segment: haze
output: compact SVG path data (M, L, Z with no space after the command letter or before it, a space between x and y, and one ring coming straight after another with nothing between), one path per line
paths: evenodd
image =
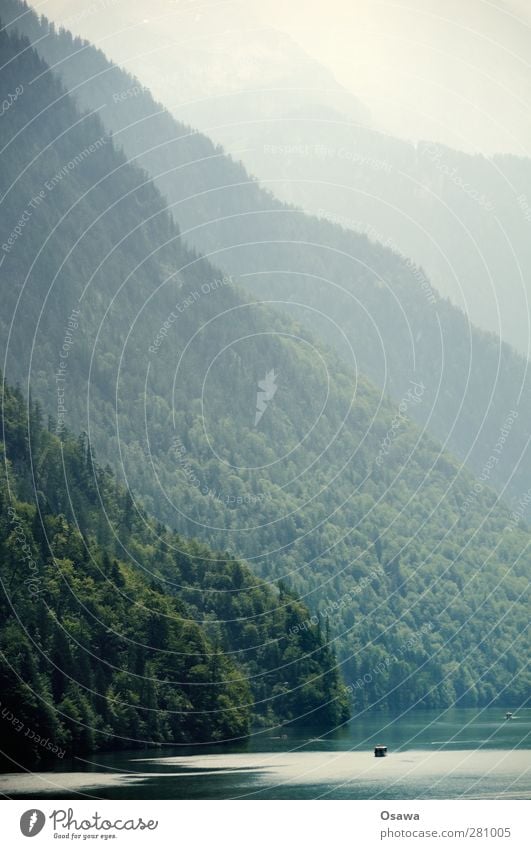
M435 0L332 0L324 5L321 0L271 0L266 4L248 0L244 6L234 2L207 3L172 0L147 0L131 4L120 0L96 0L88 5L81 0L50 0L35 5L38 11L95 41L112 57L138 73L134 59L144 27L161 17L165 35L180 43L187 39L203 52L213 50L212 30L221 25L242 30L242 45L246 44L245 29L262 25L287 34L368 108L373 125L395 135L415 140L432 139L467 151L530 153L531 123L528 112L530 89L529 47L530 43L529 9L523 0L488 2L484 0L447 0L443 6ZM230 59L222 86L228 91L241 85L241 77L232 81ZM212 84L218 96L219 80ZM261 67L262 79L268 73ZM115 32L126 27L119 37Z

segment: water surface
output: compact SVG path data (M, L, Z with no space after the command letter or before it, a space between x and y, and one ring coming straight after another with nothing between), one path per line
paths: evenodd
M37 773L13 773L0 775L0 792L13 798L192 799L373 799L490 798L531 799L531 710L523 710L512 720L504 720L505 708L417 711L398 716L386 712L366 713L340 731L324 736L311 729L260 731L243 745L176 747L99 754L58 763L54 768ZM390 756L381 760L373 757L374 745L387 744Z

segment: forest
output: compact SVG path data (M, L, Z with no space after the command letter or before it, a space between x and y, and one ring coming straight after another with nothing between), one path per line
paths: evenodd
M529 690L528 593L529 533L523 512L504 505L495 490L497 452L509 459L525 429L527 396L513 404L521 361L507 350L499 366L501 390L477 451L482 483L435 439L442 418L421 427L435 395L443 400L447 426L467 442L489 386L480 374L471 377L463 366L468 340L465 318L445 302L429 303L411 269L392 253L280 204L244 179L258 204L237 250L231 233L208 227L217 255L204 258L189 236L197 223L186 204L170 206L148 173L129 159L119 134L83 109L41 57L18 35L1 31L1 101L22 89L0 132L5 168L1 169L3 306L0 327L7 372L2 397L3 474L0 531L2 582L2 710L66 753L109 747L244 739L251 729L304 721L328 730L364 709L524 703ZM338 257L334 272L365 297L348 334L323 317L301 320L327 296L323 281L332 254ZM406 331L389 305L399 290L430 350L412 369ZM456 393L434 380L438 320L453 343L447 369ZM390 362L377 361L369 319L357 322L367 306L385 316ZM43 745L21 733L12 735L9 756L29 763L44 755ZM316 300L277 313L275 300L294 300L311 276ZM272 372L279 380L257 425L257 389ZM486 369L499 353L493 338L474 332ZM464 382L469 379L468 412L453 422ZM201 196L193 169L177 169ZM258 238L250 222L259 219L272 227ZM272 283L261 300L257 269ZM353 240L359 249L354 266L350 254ZM220 168L229 160L213 153ZM71 43L64 33L54 45ZM322 253L322 233L331 241Z
M341 681L335 656L319 623L297 630L295 624L310 621L310 611L283 586L268 585L256 579L245 564L194 540L185 540L145 514L135 512L129 492L118 485L110 469L97 465L85 434L77 438L65 434L62 442L43 425L39 404L31 405L29 441L26 403L21 393L2 382L2 475L0 491L0 579L2 585L0 643L0 693L5 767L30 766L49 758L98 750L244 740L252 728L273 733L275 728L302 721L324 732L344 722L350 715L348 693Z

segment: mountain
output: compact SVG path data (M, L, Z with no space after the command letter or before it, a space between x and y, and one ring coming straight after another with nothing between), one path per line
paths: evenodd
M530 678L525 666L527 641L528 535L519 510L510 513L487 486L496 459L478 482L410 419L414 410L422 408L431 389L421 379L409 378L397 408L363 377L355 362L363 356L365 338L357 339L350 366L308 332L303 324L255 299L183 242L159 193L144 171L127 161L96 115L80 112L71 96L27 43L4 33L0 44L4 69L2 95L23 88L0 125L3 153L0 189L4 214L1 327L8 378L28 387L50 417L49 427L61 437L86 430L94 456L114 467L120 485L131 491L130 512L141 521L144 509L185 537L199 537L215 551L244 559L267 581L287 583L312 614L289 623L288 636L330 635L356 707L467 704L525 700ZM341 239L352 237L282 207L271 216ZM355 283L378 302L381 289L368 277ZM302 263L320 258L310 242L297 248ZM361 242L384 269L390 254ZM495 458L503 453L506 435L490 451ZM517 421L516 411L505 421L507 435ZM407 268L393 288L408 287ZM281 245L275 259L284 268Z
M164 743L183 744L243 739L257 723L263 729L301 720L327 730L348 718L348 697L339 682L334 655L313 623L303 631L293 632L294 623L311 620L309 611L282 587L279 593L256 579L246 565L193 541L184 540L142 512L134 512L130 494L118 485L111 472L95 463L87 436L60 440L42 425L39 405L28 406L21 393L3 383L0 501L0 572L3 592L0 601L0 679L2 683L2 717L13 725L3 745L3 762L31 765L52 755L81 754L97 749L140 747Z
M528 484L531 468L526 421L531 417L531 396L527 361L493 336L478 331L461 311L439 296L427 274L414 261L340 225L349 223L331 208L339 223L335 224L302 214L277 200L208 138L173 120L169 113L156 103L140 82L109 62L99 50L63 31L58 33L20 2L2 0L4 19L17 21L49 63L54 66L82 109L97 112L106 127L128 158L147 170L166 199L188 242L249 288L256 297L272 300L351 362L354 349L357 367L399 404L413 379L424 384L423 402L410 410L411 416L481 476L512 410L517 411L499 459L488 471L488 480L518 510L528 511ZM493 215L485 210L477 220L481 231L485 217L489 221L488 240L492 237ZM413 156L411 147L404 144L396 149L406 164ZM520 328L526 324L528 311L516 300ZM487 303L488 290L483 285L477 300ZM386 186L387 174L381 169L378 186ZM384 160L375 148L372 162ZM519 163L507 160L507 173ZM465 244L461 256L470 267ZM449 228L448 245L457 232ZM461 196L460 190L452 184L447 188ZM478 159L479 176L486 170ZM383 204L374 201L379 213ZM500 244L493 238L494 252Z
M343 228L356 231L402 255L410 264L423 269L432 286L461 310L474 325L497 335L528 359L531 348L530 302L531 256L529 233L531 218L531 159L509 155L488 157L463 153L431 142L406 143L369 129L359 128L340 114L316 109L310 114L301 110L287 113L283 122L247 126L245 140L230 138L230 131L216 135L229 152L241 152L246 168L285 202L296 205L309 214L332 221Z
M385 122L374 127L327 73L289 42L289 36L261 23L248 7L236 2L208 5L199 11L192 5L151 3L148 19L144 0L112 6L107 15L76 16L77 4L55 1L46 5L48 14L96 42L118 63L137 75L180 123L199 128L227 150L280 199L388 245L423 268L437 290L465 312L472 323L498 335L528 358L530 347L531 253L528 245L531 216L531 168L521 105L529 101L529 84L521 58L527 54L529 36L508 14L483 7L474 13L457 3L445 21L425 10L387 9L393 21L391 36L380 28L379 14L363 3L350 13L347 27L353 42L350 64L358 70L356 91L370 90L378 78L384 88L376 102L389 119L395 109L399 121L414 126L417 119L435 111L434 135L413 133L413 143L394 138ZM425 45L448 43L445 54L411 43L406 57L396 43L397 32L406 32L413 24L427 34ZM424 87L417 75L381 71L387 62L392 69L408 63L429 69L438 82L426 78L422 98L431 105L420 109L417 88ZM356 54L365 37L383 52L366 63ZM462 134L454 139L454 147L438 142L450 125ZM508 138L498 148L488 143L489 133L498 138L505 132ZM497 65L499 74L485 86L485 72ZM485 44L484 31L498 34L498 43ZM478 17L479 32L459 24ZM463 70L474 48L474 70ZM512 125L501 117L513 108L513 117ZM510 57L503 43L519 47ZM480 130L483 144L471 142ZM347 36L335 31L336 42ZM491 156L479 155L487 146ZM47 41L41 46L46 59Z
M133 0L129 3L106 2L104 14L91 14L80 0L47 0L44 13L57 23L97 44L116 62L142 79L162 102L179 111L178 117L210 135L237 123L245 139L247 118L261 122L271 112L261 110L263 89L274 90L279 104L264 100L278 122L287 113L286 104L329 106L342 112L346 119L367 122L385 134L414 141L431 138L445 146L473 153L513 153L529 156L530 118L525 107L531 94L526 58L529 51L529 13L524 0L501 0L487 5L480 0L448 0L442 15L437 0L426 0L419 6L370 2L322 4L295 0L288 4L273 0L268 4L238 0L207 0L199 6L191 0L187 2ZM253 107L247 92L256 91L257 104Z
M349 115L352 120L368 122L369 116L359 100L338 83L331 72L311 57L288 35L264 24L248 4L233 0L203 4L200 9L192 2L176 4L167 0L151 0L148 7L143 0L133 0L126 4L107 4L104 16L87 14L83 6L68 0L55 0L47 6L46 15L62 27L77 33L81 30L85 36L111 54L116 62L141 79L157 99L183 112L181 118L186 123L201 127L264 120L275 121L292 108L311 107L326 98L329 105Z

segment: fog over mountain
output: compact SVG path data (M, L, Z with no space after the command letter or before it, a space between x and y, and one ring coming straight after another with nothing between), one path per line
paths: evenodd
M147 171L168 203L186 241L261 298L272 298L339 352L350 364L350 352L343 339L352 339L359 369L399 403L413 377L426 383L425 403L411 408L410 414L478 473L482 472L509 411L520 410L500 460L489 473L490 482L518 505L529 485L531 457L527 424L530 418L529 363L492 335L486 335L467 323L465 314L437 296L432 281L446 294L465 296L468 316L493 321L491 328L507 330L527 348L529 317L522 273L529 252L525 211L513 186L529 193L529 160L510 156L492 161L428 144L415 146L360 127L342 144L339 124L321 126L322 145L288 151L276 143L305 140L315 123L312 119L247 126L246 133L256 132L255 162L272 169L263 187L207 137L177 121L155 101L140 81L110 62L101 51L64 31L59 32L16 0L3 0L4 18L29 37L43 57L56 70L83 110L97 113L127 157ZM303 205L331 218L334 223L301 214L273 196L271 188L279 195L296 191ZM330 316L346 334L331 332L331 324L318 316ZM316 173L328 173L332 179L316 179ZM431 277L417 265L420 256ZM371 238L354 233L354 229L366 230ZM401 244L404 259L395 252Z
M436 0L397 0L335 0L325 5L315 0L296 0L287 4L274 0L262 13L271 25L296 34L301 45L333 71L340 82L355 93L370 109L376 126L393 134L414 140L429 138L459 149L487 154L499 152L530 153L530 126L528 108L530 86L528 57L531 38L529 26L529 4L519 0L445 0L444 4Z
M107 55L134 73L179 120L208 134L281 199L382 242L422 266L439 292L461 308L471 322L496 334L528 357L530 348L531 257L528 246L531 211L531 166L526 158L531 131L529 109L530 77L527 59L530 32L524 5L449 2L442 12L432 0L417 4L335 0L325 8L318 2L261 5L236 1L200 4L187 2L100 0L86 7L78 1L50 0L37 9L96 43Z
M325 5L319 0L256 2L174 2L170 0L96 0L88 5L79 0L48 0L38 4L38 11L97 43L110 57L138 75L167 106L176 107L197 99L208 98L211 120L219 107L230 115L225 95L281 84L307 88L302 105L311 91L325 103L335 107L342 86L344 99L343 112L349 113L347 91L359 98L367 110L352 109L356 116L387 132L412 140L429 139L472 152L530 154L531 122L528 107L530 88L528 57L531 35L528 4L518 0L487 2L483 0L448 0L443 6L435 0L410 3L405 0L333 0ZM170 75L161 72L162 65L173 68ZM223 97L222 106L213 102Z
M129 3L118 0L100 0L87 7L79 0L69 1L40 4L37 10L73 32L90 39L111 58L139 77L158 99L192 125L213 130L219 122L221 135L225 136L222 128L232 124L237 135L237 126L248 121L277 119L291 109L326 104L347 115L350 120L366 122L368 113L354 95L339 84L330 70L308 55L290 35L270 26L257 15L252 5L233 0L227 2L199 4L191 2L178 3L167 0L133 0Z
M441 799L494 800L531 799L530 753L531 397L531 173L528 48L529 16L523 1L343 0L259 4L237 0L0 0L0 731L0 790L21 799L63 791L69 799L88 798L142 803L192 799ZM96 812L94 834L83 824L53 837L113 838L131 821L119 819L107 829ZM473 837L511 837L506 817L473 819ZM17 837L36 836L47 816L31 807L14 820ZM234 849L255 834L243 827L227 832ZM189 816L191 841L207 837L198 818Z

